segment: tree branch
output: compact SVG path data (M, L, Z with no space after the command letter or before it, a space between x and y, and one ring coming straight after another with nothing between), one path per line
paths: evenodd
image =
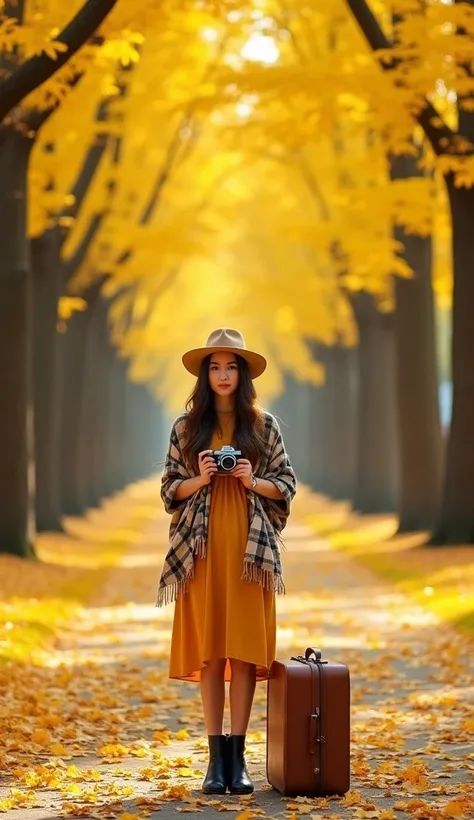
M193 127L190 120L186 114L184 114L168 146L165 161L158 175L150 196L148 201L139 220L139 225L145 225L149 223L157 205L162 191L174 167L176 158L179 152L183 142L182 132L189 129L191 140L193 136Z
M84 290L82 292L78 292L81 297L87 302L89 308L93 306L101 296L102 288L106 281L108 277L106 274L101 274L97 279Z
M189 151L194 145L199 135L196 126L193 122L193 116L197 106L196 101L191 101L187 106L182 115L168 146L164 162L158 173L154 186L138 220L138 224L142 226L147 225L151 220L160 201L162 192L166 184L176 167L178 158L181 152L181 159L187 158ZM217 65L229 38L227 33L220 42L215 56L210 65L206 66L201 82L207 82ZM127 248L118 257L116 263L120 267L134 257L132 248Z
M463 107L463 103L468 102L472 104L474 94L470 92L464 95L458 94L457 102L458 118L458 131L467 139L472 143L474 140L474 112L469 108ZM460 64L462 68L466 73L467 77L472 78L474 75L472 60L467 60ZM457 34L462 36L467 39L468 35L465 28L458 27ZM463 0L463 4L472 7L474 6L474 0ZM454 0L456 5L460 5L462 0Z
M297 163L295 165L300 171L310 193L314 199L319 205L321 213L321 217L322 221L329 221L331 216L328 204L314 175L307 162L307 159L301 154L299 154Z
M186 155L198 137L196 127L193 122L193 118L197 105L196 101L191 101L183 113L173 135L168 147L164 163L158 175L150 196L139 221L139 225L145 225L149 223L159 202L162 191L175 167L177 158L183 145L188 149ZM224 51L228 38L227 33L220 42L215 56L210 65L206 66L201 82L204 83L208 81Z
M14 71L9 77L0 83L0 122L2 122L9 112L25 98L29 93L37 88L62 68L79 49L95 32L116 4L118 0L87 0L76 15L53 42L61 42L67 46L67 51L57 53L57 59L53 59L45 53L31 57Z
M84 162L72 189L70 193L74 198L74 204L64 210L61 215L76 217L92 182L106 148L108 139L107 134L97 135L94 142L89 148Z
M25 113L25 115L21 117L21 122L30 133L34 133L35 139L40 130L54 112L55 107L51 107L43 110L34 109Z
M58 106L58 102L56 102L43 110L33 109L23 112L21 116L21 122L30 132L34 132L36 138L40 130L47 121L56 110ZM69 88L74 88L84 76L84 72L76 73L72 79L68 83Z
M451 142L455 136L454 132L448 127L435 107L425 98L423 107L416 117L434 151L438 156L446 152L446 140ZM371 10L366 0L346 0L355 20L373 51L393 48L393 44L388 40ZM382 63L383 71L389 71L394 67L394 63ZM438 128L434 123L435 119L443 125Z
M90 220L88 227L74 255L68 260L63 263L64 276L63 279L65 283L69 282L82 264L85 258L89 248L101 225L106 212L95 213Z
M10 19L16 19L21 26L24 20L24 16L25 10L26 0L15 0L13 6L10 2L10 8L4 9L3 13Z

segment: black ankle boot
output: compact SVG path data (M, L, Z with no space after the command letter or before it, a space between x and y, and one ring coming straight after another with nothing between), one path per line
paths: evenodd
M212 735L208 736L209 748L209 763L207 773L202 786L202 792L206 794L225 794L227 785L226 778L226 748L227 738L223 735Z
M230 735L228 739L228 785L229 789L232 794L251 794L254 790L254 786L251 780L246 766L244 754L246 735Z

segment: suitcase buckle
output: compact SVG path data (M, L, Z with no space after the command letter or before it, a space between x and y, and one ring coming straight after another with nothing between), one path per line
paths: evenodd
M311 714L310 719L310 753L314 754L316 750L316 744L320 743L321 739L320 730L320 718L319 709L316 709L314 714Z
M319 659L311 658L308 659L300 654L299 656L291 656L290 659L307 665L318 666L321 664L327 664L329 661Z

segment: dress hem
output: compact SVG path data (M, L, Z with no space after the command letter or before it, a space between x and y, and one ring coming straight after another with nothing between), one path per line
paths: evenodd
M181 680L185 682L191 682L200 683L201 679L201 673L207 664L204 660L198 669L193 670L188 673L181 673L172 674L169 672L168 677L172 680ZM249 661L242 658L236 658L232 658L247 663L253 663L257 668L256 682L264 682L268 680L271 663L267 666L256 664L252 661ZM231 666L229 662L229 658L228 657L225 669L225 681L230 683L231 677Z

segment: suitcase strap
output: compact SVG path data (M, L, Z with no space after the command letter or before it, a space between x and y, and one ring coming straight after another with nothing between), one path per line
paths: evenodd
M314 767L314 773L317 779L317 789L322 793L324 785L324 749L325 737L321 731L321 725L324 713L324 687L322 675L322 665L328 662L323 660L321 650L308 647L305 652L305 656L294 656L290 659L296 661L306 664L311 670L312 694L312 713L310 717L310 729L309 742L311 755L315 755L319 748L319 767ZM317 670L319 678L320 706L321 707L317 708L314 700L315 686L313 675Z
M320 649L316 648L308 647L305 651L305 655L293 656L290 658L293 660L309 664L316 664L320 663L325 664L328 662L322 659L322 653Z

